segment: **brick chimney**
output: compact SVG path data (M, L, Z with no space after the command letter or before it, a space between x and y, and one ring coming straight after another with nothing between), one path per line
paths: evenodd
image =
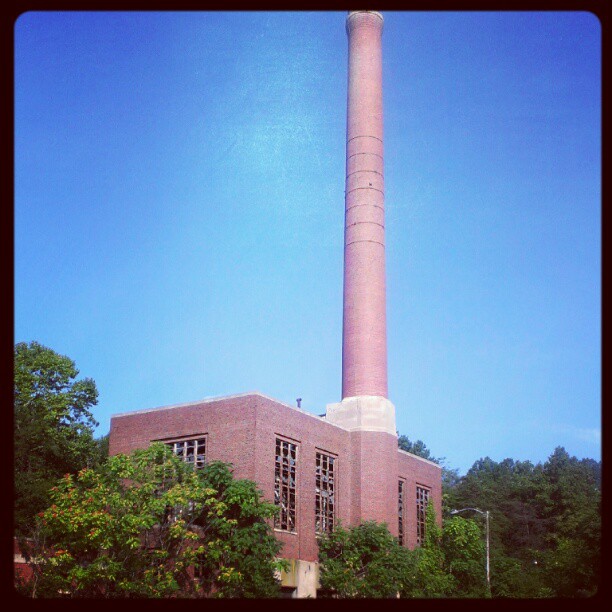
M382 42L383 16L377 11L350 11L346 19L346 28L349 46L348 71L345 215L343 336L342 367L342 402L327 406L327 419L351 430L384 431L395 435L395 408L387 398L386 296L385 276L383 120L382 85Z

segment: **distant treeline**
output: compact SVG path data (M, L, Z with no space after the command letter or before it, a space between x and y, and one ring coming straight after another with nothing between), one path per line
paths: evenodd
M465 476L460 477L457 470L443 468L443 516L448 519L451 510L475 507L490 514L491 589L493 597L589 597L597 592L600 578L601 530L601 462L590 459L579 459L569 455L563 447L557 447L544 464L508 459L498 462L487 457L476 461ZM400 436L400 447L440 463L445 462L432 456L421 440L413 443L404 436ZM468 511L461 515L474 518L484 524L484 517Z

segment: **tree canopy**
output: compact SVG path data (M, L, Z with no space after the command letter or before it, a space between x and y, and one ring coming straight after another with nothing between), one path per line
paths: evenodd
M319 541L320 581L322 590L344 598L394 598L403 587L405 578L413 573L413 560L408 549L400 546L390 533L385 525L369 521L347 530L338 525L332 533L323 535Z
M116 455L97 468L84 468L76 475L66 474L51 491L51 505L37 516L37 532L28 554L33 558L34 578L25 587L30 595L38 597L188 597L264 597L279 594L275 573L280 563L274 560L281 547L267 522L276 512L275 506L262 501L254 482L234 480L229 465L215 462L198 471L174 455L167 445L155 442L149 448L135 451L132 455Z
M456 517L446 522L443 529L438 526L433 505L429 503L426 514L426 528L423 545L412 550L402 546L390 533L386 525L369 521L348 529L339 527L319 539L320 581L324 594L347 598L397 598L481 597L486 595L486 585L484 569L484 549L480 530L473 520Z
M26 535L33 526L35 515L46 507L49 501L49 491L55 480L65 473L75 473L84 466L94 464L99 456L93 436L93 429L98 425L90 409L97 404L98 392L94 381L89 378L77 379L79 372L72 360L36 342L27 343L22 342L15 345L14 358L14 463L15 485L15 526L17 533Z
M357 535L367 527L359 526L321 539L322 585L343 597L361 597L366 591L374 597L388 596L395 591L403 597L484 597L488 595L485 567L485 520L477 514L450 515L450 509L477 508L490 513L490 564L491 596L497 598L591 597L597 593L601 576L601 463L592 459L578 459L569 455L563 447L557 447L544 464L507 459L497 462L488 457L477 460L465 476L459 476L457 470L449 470L443 481L443 530L435 524L432 507L428 508L426 535L423 545L407 554L397 553L379 526L368 526L372 537L368 539ZM389 573L381 583L381 590L370 582L368 569L374 544L377 556L384 549L402 571L402 577ZM435 460L423 442L413 444L406 436L400 436L400 447L431 460Z
M206 546L219 541L224 542L219 559L205 551L198 559L197 570L204 594L214 592L219 596L232 597L276 597L279 593L276 572L285 566L285 562L276 560L283 545L272 535L271 520L278 511L277 507L263 500L255 482L247 479L234 479L228 464L216 461L209 463L200 471L201 483L211 490L222 505L222 515L201 515L195 522L201 530L201 537ZM233 580L228 583L222 580L223 568L231 568Z
M477 507L490 512L491 564L491 579L493 595L500 597L525 597L593 595L597 592L600 576L601 497L601 463L590 459L579 460L569 455L563 447L557 447L544 464L508 459L498 462L486 457L476 461L466 475L444 490L446 508Z
M414 442L405 435L398 435L398 446L400 449L439 464L443 462L445 458L438 458L433 456L430 450L422 440L417 440Z

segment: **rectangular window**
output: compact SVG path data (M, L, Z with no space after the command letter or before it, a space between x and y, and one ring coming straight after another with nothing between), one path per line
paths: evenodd
M275 518L274 527L281 530L295 532L296 530L296 478L297 456L297 445L288 441L277 438L276 443L275 466L275 484L274 499L275 505L280 506L280 514Z
M206 436L193 439L185 439L166 442L167 445L171 447L175 455L184 460L184 461L198 469L204 467L206 459Z
M417 537L417 545L421 545L423 542L425 537L426 519L426 512L427 506L430 496L430 490L421 486L417 485L416 489Z
M399 479L398 484L398 537L399 543L402 547L405 543L404 530L404 522L405 500L405 481Z
M315 532L320 534L332 532L335 524L335 457L324 453L316 452L316 469L315 473L316 477L315 492Z

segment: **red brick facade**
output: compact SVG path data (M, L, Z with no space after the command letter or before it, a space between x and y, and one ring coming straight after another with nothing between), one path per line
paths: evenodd
M410 454L398 450L396 437L384 432L350 432L321 418L256 393L249 393L181 405L116 415L111 419L110 454L129 453L135 449L147 447L152 441L206 435L206 461L217 460L233 463L236 478L247 478L256 481L267 500L274 501L274 476L276 437L297 444L296 499L296 533L277 531L277 536L284 545L281 553L284 558L317 561L317 547L315 533L315 455L321 451L335 457L335 497L336 519L346 526L355 525L364 520L374 520L387 523L392 534L398 535L398 479L406 481L405 542L411 549L416 543L416 485L420 484L430 490L439 517L441 513L441 471L439 466Z

